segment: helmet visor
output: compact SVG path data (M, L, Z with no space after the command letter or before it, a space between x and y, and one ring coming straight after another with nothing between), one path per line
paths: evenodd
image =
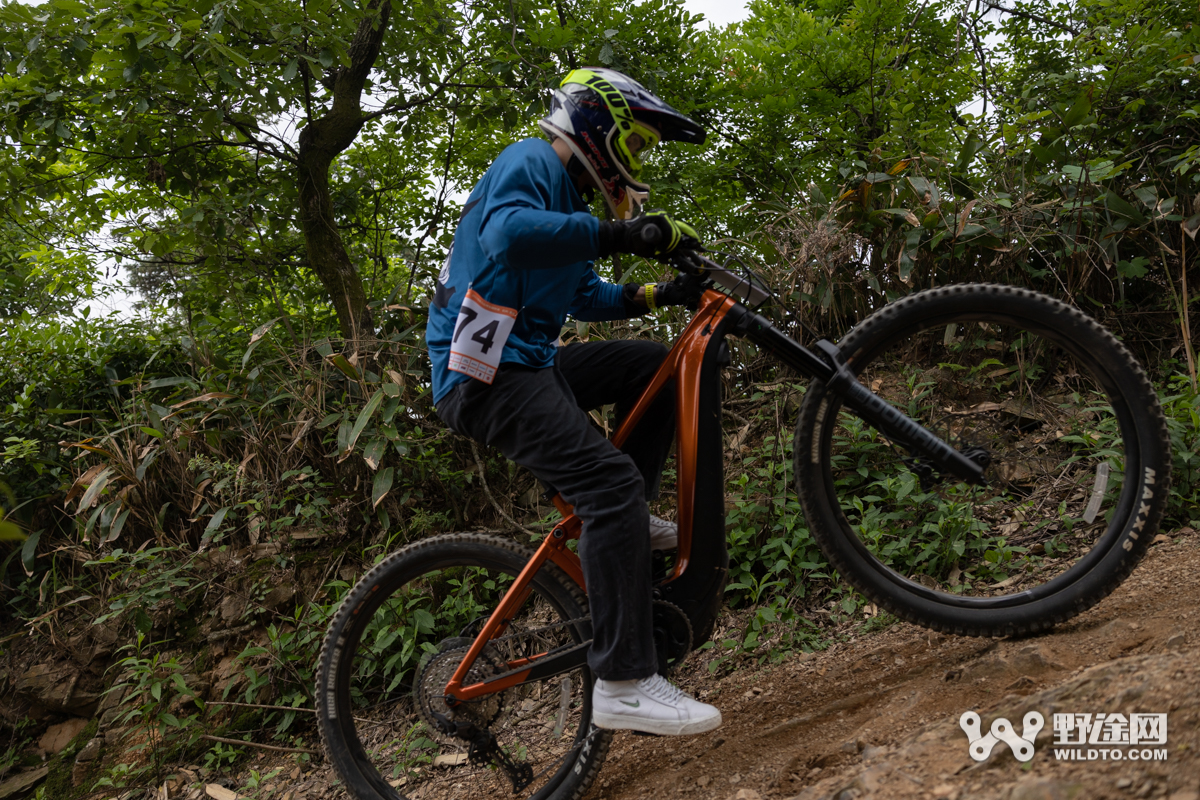
M655 128L634 119L631 123L615 125L610 133L609 140L610 149L629 178L638 182L640 174L643 170L646 156L661 140L661 135Z

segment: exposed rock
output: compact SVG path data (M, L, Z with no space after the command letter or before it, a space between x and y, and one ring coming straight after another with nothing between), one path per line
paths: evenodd
M1012 660L1012 666L1025 676L1036 675L1063 668L1053 658L1043 644L1033 644L1021 648Z
M234 690L227 688L231 685L235 688L243 681L243 675L234 656L230 655L222 658L211 672L211 679L214 695L226 696Z
M962 671L962 676L968 680L973 680L1011 676L1019 678L1041 675L1062 668L1041 645L1034 644L1021 648L1017 653L1006 656L994 651L965 666Z
M30 668L16 679L14 688L16 695L47 711L54 713L67 713L90 717L95 713L100 698L98 694L83 689L80 685L81 671L75 666L68 664L40 664Z
M88 742L75 758L77 763L93 761L98 757L103 745L103 740L97 737L88 741Z
M285 581L274 588L269 592L262 602L263 608L269 611L275 611L283 608L293 600L296 594L296 589L295 584L291 581Z
M1050 778L1041 778L1028 781L1019 782L1010 789L1007 800L1073 800L1083 792L1083 786L1078 783Z
M98 711L100 718L100 729L106 730L126 711L120 705L128 690L128 685L117 685L110 689L103 695L99 705Z
M0 784L0 800L7 800L11 798L20 798L48 776L49 768L44 766L29 772L20 774Z
M887 748L867 745L862 751L862 757L865 762L870 762L878 760L884 757L888 752Z
M229 594L223 598L218 608L218 613L220 618L223 623L228 624L234 623L241 619L246 608L246 603L245 599L235 594Z
M74 718L59 724L50 726L38 741L37 748L43 755L54 755L60 752L87 726L88 720L81 718Z
M119 707L128 690L128 685L118 682L119 683L104 693L98 707L98 711L102 713L113 708Z

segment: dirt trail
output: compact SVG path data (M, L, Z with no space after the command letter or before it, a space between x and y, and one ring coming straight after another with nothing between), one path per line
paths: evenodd
M722 679L713 678L695 655L685 667L679 685L721 708L726 724L710 734L676 739L619 734L588 800L850 800L867 797L930 800L1114 800L1121 798L1200 799L1200 535L1190 528L1159 539L1125 585L1099 605L1046 635L1016 639L951 638L903 623L877 633L852 635L823 652L794 657L762 670L739 669ZM1168 713L1166 761L1058 761L1054 756L1052 714L1057 713ZM1045 718L1031 762L1023 765L1002 742L983 763L972 761L959 717L971 708L979 713L985 732L997 716L1021 723L1027 711L1038 710ZM319 768L275 787L288 800L330 797L332 773Z
M719 681L698 669L682 681L684 687L720 707L727 721L720 730L687 740L619 735L590 799L629 800L644 798L780 798L848 800L859 797L940 799L1007 798L1011 800L1144 797L1198 800L1200 793L1200 536L1189 529L1161 538L1124 586L1101 604L1048 634L1022 639L974 639L945 637L905 623L835 645L825 652L797 657L758 672L738 671ZM1166 761L1059 761L1054 758L1052 713L1169 713ZM984 763L969 758L967 734L959 727L959 715L971 708L980 714L984 733L998 715L1012 720L1019 731L1026 711L1038 710L1045 718L1032 761L1023 765L1002 742Z
M1200 799L1200 534L1189 528L1159 538L1129 580L1103 603L1046 635L1018 639L976 639L948 637L903 623L877 633L849 634L824 652L796 656L768 669L739 668L722 679L712 677L697 655L686 664L679 685L721 708L726 724L707 735L674 739L619 734L588 800L851 800L864 797L933 800L1054 800L1138 798ZM1056 761L1052 720L1055 713L1167 713L1166 761ZM320 761L304 769L276 754L264 753L232 774L201 774L181 768L168 796L200 800L209 781L242 788L253 771L270 775L257 796L301 800L343 796L328 765ZM1029 710L1045 715L1032 760L1022 765L1004 742L981 764L969 758L967 736L959 726L960 715L971 708L979 713L985 733L997 716L1019 725Z

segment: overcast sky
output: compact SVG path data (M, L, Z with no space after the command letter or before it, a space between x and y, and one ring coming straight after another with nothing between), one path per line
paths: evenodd
M745 19L748 14L745 0L684 0L684 6L690 12L703 14L707 21L720 26Z

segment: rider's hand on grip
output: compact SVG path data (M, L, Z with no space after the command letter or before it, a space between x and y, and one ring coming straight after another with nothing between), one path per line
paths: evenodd
M680 274L671 283L661 283L654 285L655 306L683 305L692 310L696 309L704 290L702 282L695 275Z
M689 225L674 219L663 211L651 211L635 219L624 221L601 221L599 231L599 257L605 257L614 253L626 253L663 260L669 257L703 249L697 232Z

